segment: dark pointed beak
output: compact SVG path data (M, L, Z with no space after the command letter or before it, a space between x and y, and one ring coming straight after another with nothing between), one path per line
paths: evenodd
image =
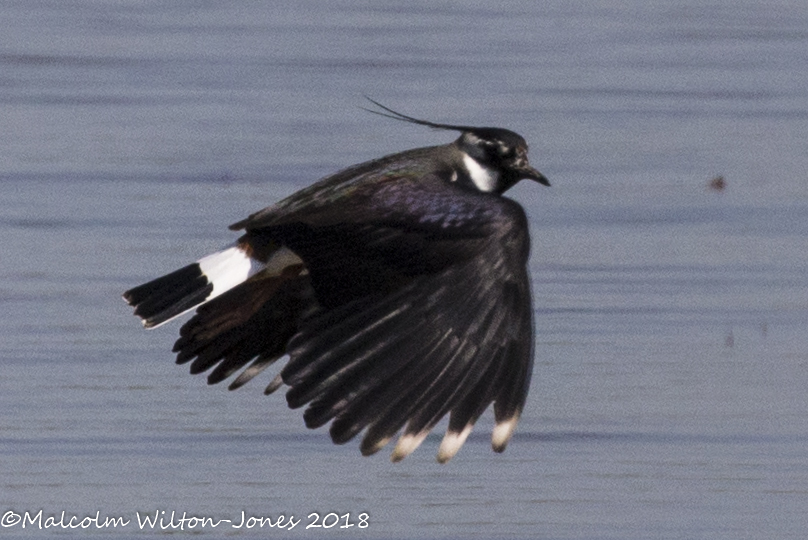
M549 187L551 185L547 178L544 175L534 168L527 164L526 164L515 171L520 175L520 179L528 179L533 180L541 184Z

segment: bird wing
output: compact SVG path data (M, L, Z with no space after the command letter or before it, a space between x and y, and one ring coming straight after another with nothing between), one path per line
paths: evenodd
M392 457L399 460L411 452L442 417L450 413L450 424L438 458L444 461L454 455L481 413L494 401L496 423L493 442L495 450L503 451L524 404L532 369L533 328L527 262L529 243L526 217L520 205L506 198L461 190L435 176L388 171L370 181L342 183L325 190L310 188L233 226L256 240L286 245L303 260L321 309L301 322L287 349L291 359L280 375L291 388L286 397L291 408L309 404L304 417L309 428L332 422L330 433L335 442L344 443L366 428L361 450L368 455L383 447L400 428L405 428Z

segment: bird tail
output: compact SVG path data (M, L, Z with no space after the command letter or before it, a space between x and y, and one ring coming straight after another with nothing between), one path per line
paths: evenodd
M128 304L135 308L135 315L141 318L144 328L155 328L212 299L240 284L259 272L267 268L267 263L255 258L249 244L241 242L209 255L185 267L127 291L122 295Z

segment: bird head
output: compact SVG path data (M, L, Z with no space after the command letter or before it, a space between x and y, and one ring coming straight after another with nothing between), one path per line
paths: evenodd
M544 175L530 165L527 157L528 146L523 137L512 131L501 128L481 128L465 127L456 143L462 151L473 159L482 167L490 171L496 171L501 177L500 184L506 187L502 191L509 188L522 179L530 179L546 186L551 185Z

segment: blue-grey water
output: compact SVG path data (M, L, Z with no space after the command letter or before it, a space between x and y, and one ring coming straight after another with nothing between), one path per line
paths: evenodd
M56 535L132 538L159 535L247 538L457 538L671 539L804 538L808 525L808 8L802 1L396 2L303 0L298 2L11 0L0 3L0 498L4 537L26 538ZM531 161L554 182L551 189L522 184L510 193L526 207L531 222L537 358L531 392L518 432L504 455L490 452L490 411L453 462L443 467L433 461L440 439L436 434L402 464L390 464L387 452L363 459L355 442L333 447L325 430L306 431L299 411L287 411L282 394L264 398L261 383L231 393L173 364L171 349L179 324L145 332L119 297L125 289L186 264L235 238L225 226L341 167L403 149L450 141L451 135L366 114L364 94L409 114L445 122L510 127L531 142ZM220 527L140 530L136 513L222 518L293 516L303 521L292 530ZM44 529L48 515L64 525L97 515L128 520L119 528ZM312 511L340 522L331 528L305 529ZM15 516L40 512L43 529L14 522ZM724 190L709 189L717 176L724 177Z

